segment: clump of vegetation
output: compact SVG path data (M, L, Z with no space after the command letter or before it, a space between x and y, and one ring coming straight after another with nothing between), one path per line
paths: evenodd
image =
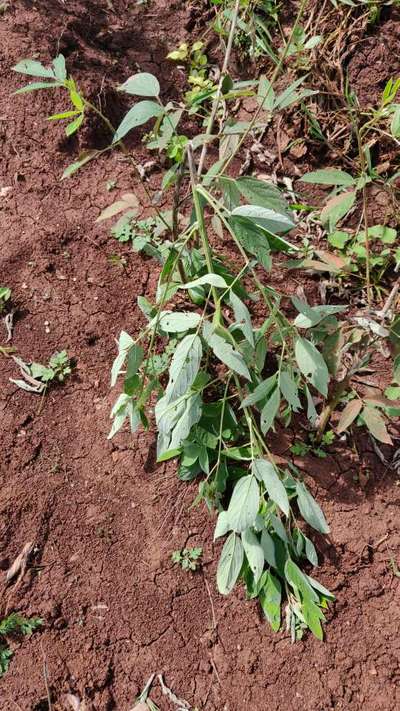
M16 613L12 613L0 621L0 678L7 672L12 658L14 654L14 652L9 645L9 640L17 639L23 637L30 637L34 631L40 628L43 624L43 619L36 617L26 618Z
M186 548L179 550L174 551L171 555L171 559L174 564L178 564L184 571L197 571L203 551L201 547L195 547L193 548Z
M120 217L112 229L114 237L159 260L160 272L153 300L138 296L138 303L147 324L134 337L122 330L111 374L111 387L120 380L122 389L112 409L110 439L127 423L132 431L150 427L150 418L156 417L158 462L176 459L180 481L198 481L197 503L202 502L217 514L214 539L224 538L217 573L217 589L226 596L240 580L249 598L257 599L273 630L281 629L284 605L286 626L295 641L306 627L322 640L325 612L334 595L309 573L311 566L318 567L318 553L311 539L311 530L326 536L330 529L324 513L298 470L289 462L278 465L270 449L269 434L296 422L301 412L310 433L305 443L297 442L294 453L314 452L323 457L335 434L350 433L355 426L366 427L375 443L392 444L388 426L398 404L379 390L366 390L362 374L382 352L393 356L392 396L400 382L400 319L396 312L396 286L381 310L373 308L373 272L386 264L374 263L373 239L387 243L392 267L397 265L393 234L385 225L368 225L366 187L380 175L371 165L370 136L390 122L392 138L397 139L399 114L393 81L385 90L381 105L372 115L364 118L348 93L357 156L352 173L331 167L305 174L302 181L332 188L326 204L315 217L326 231L328 244L347 253L342 256L315 247L310 239L303 249L290 236L304 207L270 180L248 175L232 176L232 162L250 137L254 142L289 108L313 113L304 106L318 91L307 86L308 53L320 45L321 36L307 33L300 23L307 1L302 0L295 21L278 54L265 50L276 65L271 76L239 83L228 74L230 53L247 17L256 22L256 46L262 36L256 16L261 10L271 12L276 3L220 2L218 15L227 50L218 80L210 84L203 44L183 45L168 56L188 65L193 87L185 102L162 104L158 78L144 71L129 77L118 89L136 98L117 129L80 92L74 79L67 76L64 57L58 55L49 69L30 59L19 63L14 70L42 78L19 91L64 87L69 93L72 110L52 116L50 120L72 120L65 129L69 136L79 128L90 109L103 118L112 135L109 148L118 147L130 158L123 141L128 132L152 122L146 145L171 161L161 183L161 193L173 188L171 209L138 220L137 198L129 192L103 210L98 220ZM277 252L284 267L326 271L340 279L359 270L367 307L348 313L348 304L329 303L309 304L305 298L291 297L292 316L281 306L284 295L270 285L269 273ZM243 96L253 96L258 105L250 121L238 121L230 106ZM348 240L340 236L342 223L361 202L360 226ZM287 59L299 76L277 93L275 85ZM199 114L199 133L190 139L179 132L183 118ZM187 570L198 564L190 549L174 552L173 560ZM88 151L64 171L63 178L70 176L100 152ZM237 257L234 263L226 259L221 245L229 238ZM210 146L217 146L219 157L208 163ZM321 141L325 139L316 118L313 125ZM255 315L254 303L263 304L262 317ZM221 239L213 248L215 234Z
M14 360L19 367L24 380L11 379L9 380L25 391L44 394L50 385L56 383L62 383L72 372L71 362L66 351L63 350L52 355L47 365L43 365L35 362L26 363L20 358L16 356L12 356Z

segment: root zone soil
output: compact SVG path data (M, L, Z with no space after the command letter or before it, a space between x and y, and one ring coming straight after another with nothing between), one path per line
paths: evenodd
M212 544L213 523L204 508L190 509L197 486L178 483L173 467L155 464L154 434L122 435L107 443L110 404L109 368L115 353L113 339L122 327L134 334L141 317L135 306L137 294L151 294L158 276L155 263L128 252L126 269L115 268L106 257L120 249L109 238L106 228L93 225L101 209L111 200L105 182L115 179L118 190L132 189L132 177L116 152L97 162L70 181L59 183L59 175L80 149L75 139L66 143L61 130L38 117L55 112L55 96L12 97L20 79L9 70L20 58L38 56L44 62L62 50L72 72L92 94L120 115L111 87L139 68L160 76L166 95L172 95L185 79L164 61L167 51L184 39L196 21L197 7L157 0L146 10L120 2L25 2L14 1L0 20L0 127L2 142L0 167L0 235L0 281L11 287L18 307L13 343L21 357L45 362L53 351L65 348L78 361L75 374L64 387L50 391L40 414L38 398L15 388L7 379L16 374L12 362L2 357L0 398L2 425L0 511L0 567L6 570L28 541L35 546L30 566L18 585L1 586L1 616L12 610L45 618L43 630L16 647L10 669L0 681L0 711L49 711L48 688L54 711L67 708L66 693L85 701L85 711L128 711L151 673L162 672L167 685L194 707L217 711L290 711L371 710L392 711L400 707L399 579L393 575L388 561L400 553L398 482L380 468L372 452L366 451L362 470L351 452L338 448L324 462L311 458L300 463L331 524L332 538L317 542L321 563L319 578L338 596L329 616L324 644L308 636L293 646L285 633L273 635L254 604L245 601L239 586L227 599L217 595L214 578L219 547ZM171 567L170 552L185 545L205 547L201 571L191 575ZM82 137L86 146L102 140L93 124ZM164 711L174 706L156 689L152 697ZM287 455L288 442L276 436L274 453ZM364 52L359 74L368 73L369 54ZM146 203L140 184L133 186L145 209ZM390 32L398 54L400 33ZM146 154L139 143L136 155Z

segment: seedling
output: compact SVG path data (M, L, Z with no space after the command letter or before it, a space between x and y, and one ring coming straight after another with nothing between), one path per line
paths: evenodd
M71 363L65 350L53 354L46 366L36 362L26 363L21 359L15 356L11 356L19 367L24 380L18 380L10 378L10 380L20 388L29 392L44 394L50 385L54 383L62 383L71 374L72 370Z
M173 563L181 566L182 570L187 571L196 571L200 564L200 559L202 555L202 548L198 547L193 548L186 548L179 550L174 551L171 555L171 559Z
M0 285L0 314L4 313L5 309L6 309L7 305L11 298L11 289L7 287L1 287Z
M13 613L1 620L0 625L0 678L7 672L11 660L14 654L8 643L8 639L17 639L24 636L31 637L32 633L43 625L44 620L38 617L25 618L17 613Z
M290 448L290 450L293 455L303 457L310 453L322 459L327 457L327 453L324 448L325 447L330 445L334 441L335 433L331 430L323 433L319 444L316 440L316 434L310 433L309 437L309 443L300 440L295 442Z

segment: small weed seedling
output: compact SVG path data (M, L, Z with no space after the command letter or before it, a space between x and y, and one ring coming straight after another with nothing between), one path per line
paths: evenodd
M7 302L9 302L11 298L11 289L7 287L1 287L0 285L0 315L4 312L7 306Z
M202 547L195 547L193 548L186 548L179 550L174 551L171 555L171 559L173 563L181 566L182 570L187 571L196 571L200 564L200 559L202 555Z
M43 619L37 617L25 618L16 613L12 613L7 617L0 621L0 678L7 672L12 657L14 653L8 643L8 639L17 639L24 636L31 637L32 633L43 625Z
M15 356L11 356L19 367L24 380L9 379L16 385L23 390L40 394L44 394L50 385L56 383L62 383L72 373L72 368L66 351L65 350L52 354L47 366L34 362L26 363L21 359Z

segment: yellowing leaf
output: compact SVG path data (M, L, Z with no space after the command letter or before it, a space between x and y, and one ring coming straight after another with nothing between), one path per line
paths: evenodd
M359 399L354 399L348 403L342 412L340 418L337 428L337 432L340 433L348 429L349 427L356 418L360 412L362 408L362 401Z

